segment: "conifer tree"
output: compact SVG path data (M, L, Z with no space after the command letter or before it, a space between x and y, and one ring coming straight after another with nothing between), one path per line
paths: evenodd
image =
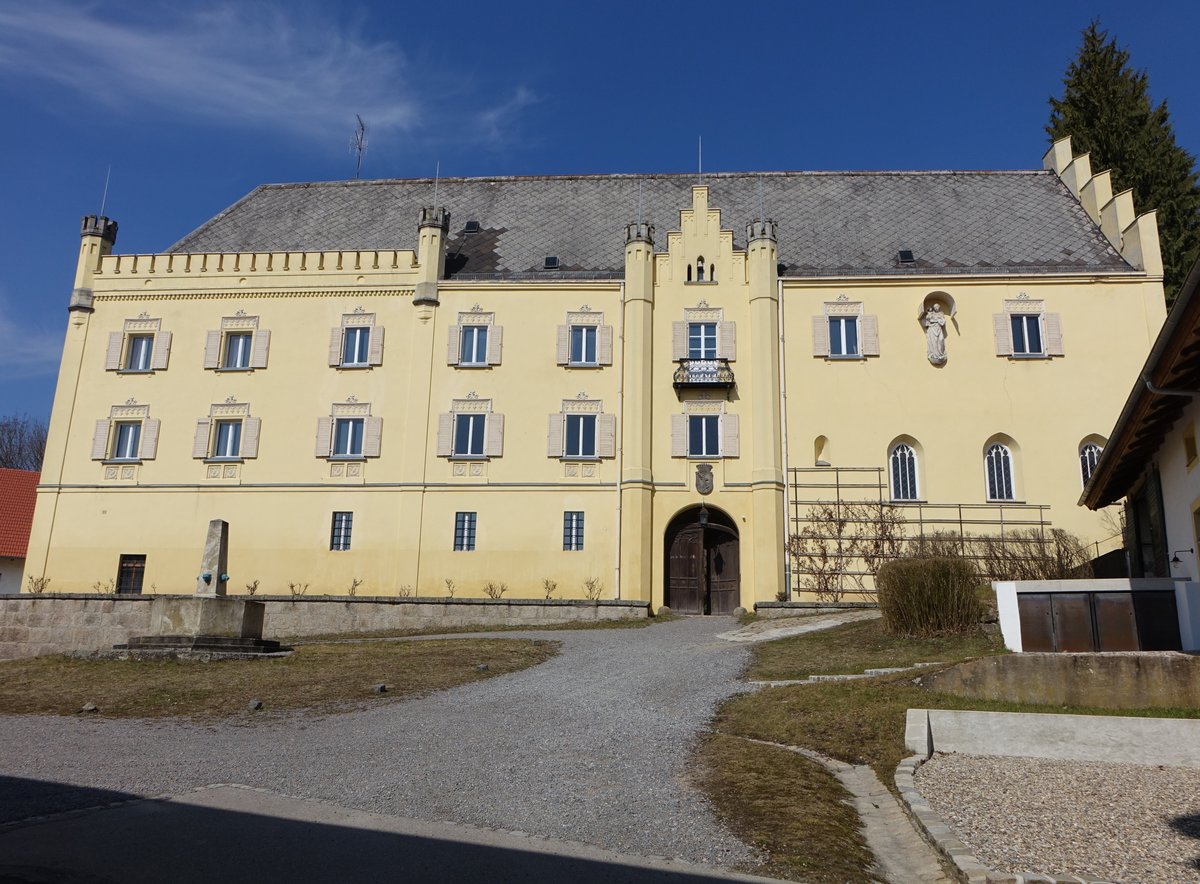
M1075 154L1090 152L1093 171L1111 170L1114 193L1131 188L1137 213L1156 209L1164 266L1164 288L1170 305L1200 250L1200 193L1194 156L1175 141L1166 102L1154 105L1149 94L1147 73L1129 67L1129 54L1094 21L1084 31L1081 49L1066 71L1062 99L1050 98L1051 114L1046 130L1052 142L1070 135Z

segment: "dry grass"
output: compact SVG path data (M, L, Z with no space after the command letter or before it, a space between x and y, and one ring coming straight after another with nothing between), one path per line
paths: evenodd
M527 668L555 656L558 646L552 642L499 639L466 639L438 641L305 645L286 658L208 662L85 660L56 656L0 663L0 713L76 714L85 703L95 703L101 716L211 718L246 715L250 699L261 699L267 712L303 709L327 713L420 695ZM373 694L372 685L386 683L388 693ZM486 662L486 671L475 668Z
M874 859L863 838L857 812L845 801L850 797L834 776L814 761L784 750L716 734L704 738L697 750L698 778L724 823L745 842L767 854L767 863L751 871L790 880L834 884L845 882L870 882L879 880L871 874Z
M913 639L883 632L881 619L854 622L831 629L763 643L756 645L747 678L759 680L799 679L821 674L859 674L869 668L899 667L925 662L951 662L1005 652L998 640L981 634Z
M306 636L290 636L277 639L286 645L299 645L326 642L355 641L369 641L420 636L452 635L497 632L627 629L643 628L676 619L674 615L637 619L625 619L577 621L555 624L434 626L365 632L328 633Z

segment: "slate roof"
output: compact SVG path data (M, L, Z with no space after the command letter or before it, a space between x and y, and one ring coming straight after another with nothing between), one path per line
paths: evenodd
M1052 171L1008 172L794 172L705 174L712 207L722 210L722 226L734 231L735 246L744 247L745 225L762 213L778 222L779 252L785 276L819 276L994 273L1128 272L1132 271ZM562 276L604 277L623 273L625 224L642 218L656 226L656 249L665 249L667 232L679 228L679 209L690 207L695 174L650 174L440 179L436 201L451 212L447 276L461 278L545 276L544 257L559 256ZM416 248L418 209L434 202L432 178L263 185L171 247L174 252L230 252ZM913 250L916 264L900 268L895 256L900 249ZM468 220L479 221L480 233L463 233Z
M0 557L13 558L24 558L26 554L34 511L37 484L40 476L40 472L0 468Z

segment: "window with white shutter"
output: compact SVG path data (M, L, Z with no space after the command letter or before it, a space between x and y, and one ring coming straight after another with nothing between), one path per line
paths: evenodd
M447 359L448 364L466 368L483 368L500 364L502 358L503 328L495 324L495 314L476 310L458 314L458 322L449 328Z
M133 463L156 458L161 421L149 417L149 406L128 405L112 406L108 418L97 420L94 430L91 459L117 463L122 462Z
M812 316L812 356L835 360L857 360L880 355L878 319L876 315L863 313L863 302L851 301L843 294L837 300L824 303L823 315Z
M603 314L584 308L580 310L568 313L566 324L558 326L556 337L556 363L574 368L592 368L613 364L613 326L603 324Z
M257 457L262 419L250 416L248 404L221 403L212 405L208 416L196 420L192 453L193 458L209 461L238 461Z
M382 419L371 415L371 404L352 402L333 404L329 416L318 419L315 441L315 457L337 460L358 460L381 456L382 428Z
M456 459L475 460L502 456L504 444L504 415L493 412L491 400L482 400L477 398L453 399L450 413L439 414L437 436L437 456Z
M616 416L603 413L601 400L577 399L563 400L561 410L548 417L547 456L554 458L582 460L616 457Z
M341 326L331 329L328 356L329 366L345 369L368 368L381 365L383 360L384 336L384 328L376 324L376 317L374 313L357 312L343 315Z
M1016 298L1004 301L1004 313L993 314L994 339L996 355L1017 359L1046 359L1065 355L1061 314L1046 312L1044 301L1031 299L1023 294Z
M713 459L740 456L740 423L738 415L725 412L725 403L701 402L690 402L685 404L685 413L671 416L671 456L698 459Z
M240 314L222 318L220 328L207 331L203 359L203 368L223 371L246 371L266 368L270 344L270 330L259 329L259 317Z
M168 367L172 341L172 333L161 329L161 319L151 319L144 314L138 318L124 320L123 331L109 333L105 359L105 370L123 373L147 373L164 370Z

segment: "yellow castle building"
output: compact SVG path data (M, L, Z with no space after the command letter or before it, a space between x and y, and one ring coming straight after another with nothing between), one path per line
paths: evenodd
M25 575L58 591L191 592L207 521L227 519L231 536L228 592L286 593L291 583L318 594L477 596L506 585L508 597L625 598L686 612L726 612L807 588L784 549L816 500L893 500L910 521L967 531L1066 528L1094 542L1113 533L1075 501L1165 314L1156 224L1064 141L1052 146L1042 170L1000 172L757 173L349 181L260 187L161 254L115 254L116 222L86 217Z

